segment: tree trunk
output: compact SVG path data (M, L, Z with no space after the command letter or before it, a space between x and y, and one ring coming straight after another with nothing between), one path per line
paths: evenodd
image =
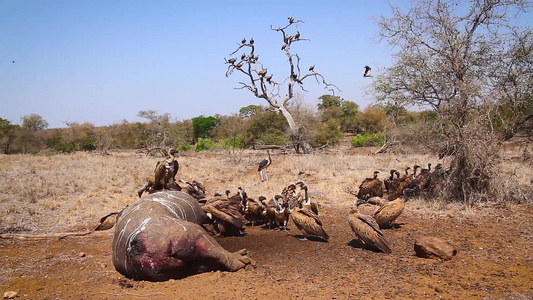
M287 121L290 129L290 135L293 142L293 145L297 153L309 154L312 148L307 141L307 134L305 128L297 125L292 116L284 106L277 107Z

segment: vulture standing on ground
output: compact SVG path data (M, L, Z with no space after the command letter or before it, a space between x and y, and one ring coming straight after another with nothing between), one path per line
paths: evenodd
M377 178L379 171L374 171L374 175L373 178L367 178L363 181L359 187L359 190L357 196L359 199L363 199L366 197L370 198L371 197L383 197L384 184L381 180Z
M421 170L419 175L416 177L420 182L420 186L421 190L427 190L427 189L429 185L429 180L431 172L432 172L431 168L432 164L430 163L428 163L428 167L426 170L425 168Z
M434 171L429 174L429 177L427 185L427 192L431 195L435 195L437 191L443 183L445 179L446 172L444 169L443 165L439 163L435 168Z
M413 180L413 175L409 173L409 169L410 171L411 167L407 167L405 170L405 175L404 175L399 178L395 179L390 190L389 194L387 198L390 201L392 201L403 195L403 191L407 188L409 187ZM415 174L417 169L420 167L416 165L414 166Z
M303 209L307 209L310 210L317 215L319 214L318 209L319 211L319 206L317 202L310 199L308 192L308 188L305 184L304 186L303 184L302 189L304 192L304 198L300 201L299 202L299 207Z
M395 220L399 217L405 208L405 204L414 190L407 188L403 190L403 197L400 197L395 200L387 202L382 206L374 213L374 217L376 221L380 228L390 228Z
M295 182L290 184L282 190L281 194L288 203L289 203L290 207L296 207L298 204L298 200L300 196L299 189L301 188L300 184L304 185L302 181L298 181L295 185Z
M287 199L280 195L276 195L274 201L275 206L274 215L274 221L276 224L279 230L282 230L287 231L287 226L289 219L290 211L289 204L287 200Z
M319 237L328 242L329 236L325 231L322 223L318 216L310 210L306 209L301 209L297 207L293 209L291 213L292 219L297 228L302 231L304 236L303 240L305 240L310 236L314 236Z
M262 203L264 207L262 214L264 218L268 225L268 228L271 229L275 223L275 213L276 207L275 200L276 202L278 198L282 198L284 197L280 195L276 195L268 201L266 197L260 196L259 199Z
M247 195L244 191L243 193L244 197L242 204L242 209L245 219L251 222L252 226L255 226L256 221L262 221L263 219L263 213L262 213L264 208L262 203L258 200L250 198L249 199Z
M390 253L392 252L382 232L380 231L379 226L374 218L371 216L359 213L358 208L359 205L365 203L365 200L360 199L356 203L352 208L348 217L348 221L352 230L362 243L369 246L376 248L386 253Z
M394 183L394 176L397 172L396 170L392 169L390 171L390 177L384 180L384 183L387 194L388 193L390 192L390 188L393 181Z

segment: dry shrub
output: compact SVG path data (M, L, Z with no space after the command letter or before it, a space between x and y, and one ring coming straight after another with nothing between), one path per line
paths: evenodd
M54 155L46 157L26 155L0 155L0 186L6 187L0 195L0 232L14 231L53 232L94 228L101 217L109 212L118 211L137 200L137 190L143 185L145 178L153 172L155 164L160 158L130 152L114 152L106 156L77 153L69 155ZM269 182L260 182L257 170L258 163L266 157L266 151L243 150L241 154L241 159L237 161L226 152L182 153L177 158L180 165L178 179L203 181L210 196L216 192L223 193L228 188L234 193L238 187L244 187L251 198L257 198L262 195L268 197L279 194L286 185L300 179L307 183L311 197L319 202L326 213L346 214L356 198L345 191L348 186L356 189L365 178L370 177L375 170L380 171L380 178L386 178L390 169L404 170L407 166L443 163L450 165L445 161L439 161L430 155L388 153L372 156L365 154L350 154L340 151L335 154L321 155L292 155L277 151L272 152L272 165L268 168ZM472 206L465 203L450 203L445 197L438 200L411 200L407 210L414 212L428 211L427 217L446 215L449 210L454 207L463 214L468 215L486 202L479 202ZM517 179L505 181L505 188L509 190L514 186L530 185L533 169L518 162L506 162L498 166L502 177ZM29 198L36 200L30 204ZM27 189L30 182L32 189ZM508 198L494 199L500 201Z
M427 146L434 139L433 137L434 133L432 129L434 124L428 120L422 118L415 121L409 122L405 124L388 124L386 131L386 143L391 144L391 152L396 153L404 153L402 154L410 153L429 154L434 153L431 148Z
M467 203L505 201L520 203L531 197L531 190L528 183L519 183L511 178L509 173L501 172L500 167L503 163L502 152L502 136L493 130L490 124L489 113L481 110L471 112L463 123L457 123L454 115L448 116L443 112L443 116L434 122L422 119L405 125L393 127L389 132L389 142L393 153L423 153L444 158L449 161L446 175L439 188L426 195L429 198L444 199L448 201L461 201ZM452 113L458 115L457 111Z

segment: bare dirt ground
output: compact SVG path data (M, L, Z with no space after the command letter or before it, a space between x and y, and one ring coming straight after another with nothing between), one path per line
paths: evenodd
M473 207L453 204L431 203L416 199L409 201L404 212L397 221L398 228L383 230L393 249L392 255L376 252L362 246L351 231L346 218L354 198L344 192L344 188L370 175L374 168L386 172L387 168L426 162L429 157L397 156L375 158L360 154L321 156L312 156L314 162L309 162L309 156L275 156L269 174L270 182L259 183L255 165L264 154L245 154L240 158L217 154L199 156L191 154L179 157L182 177L203 179L210 193L243 185L253 197L281 192L281 187L299 178L306 180L311 194L323 204L320 216L330 237L330 242L301 241L299 232L291 221L288 232L265 229L259 226L248 227L243 237L217 237L217 241L229 251L247 248L258 266L252 271L203 273L178 280L157 283L130 280L115 271L111 259L112 230L78 237L54 238L35 241L8 239L0 239L0 292L17 291L20 299L342 299L533 299L533 204L522 204L481 203ZM0 156L0 185L6 187L0 192L1 232L48 233L93 229L100 217L135 200L135 191L153 168L157 159L130 154L120 154L104 157L85 154L70 156L37 157L27 156ZM413 245L416 238L425 235L436 236L451 242L459 251L450 262L418 258L414 254ZM531 178L531 166L520 163L509 167L521 178ZM126 179L112 177L113 169L127 174ZM38 189L27 193L29 183ZM72 165L60 166L66 161L73 161ZM17 185L21 179L26 185Z

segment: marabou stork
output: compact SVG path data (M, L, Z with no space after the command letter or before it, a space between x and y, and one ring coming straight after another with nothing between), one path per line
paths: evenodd
M268 158L267 158L263 160L259 163L258 172L260 172L260 175L261 181L268 181L268 178L267 169L270 165L272 161L271 159L270 152L268 149L267 152ZM263 170L265 171L263 175Z

